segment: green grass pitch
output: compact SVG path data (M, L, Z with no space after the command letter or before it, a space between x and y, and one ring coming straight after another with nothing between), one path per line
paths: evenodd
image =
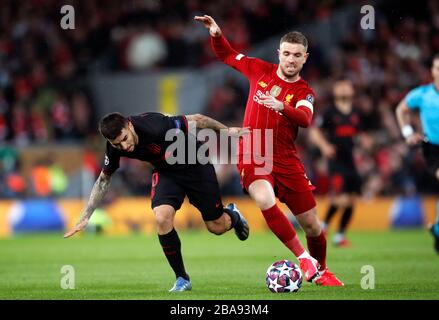
M165 259L156 236L135 235L124 237L93 236L89 234L64 240L61 234L16 236L12 239L0 240L0 299L153 299L240 300L253 299L259 300L282 299L290 300L303 299L439 299L439 256L434 251L430 234L424 230L408 231L372 232L350 232L352 247L340 249L328 245L328 261L330 268L346 285L341 288L318 287L306 282L297 294L276 294L269 292L264 283L265 271L272 262L282 259L296 260L271 233L253 233L246 242L238 241L232 231L222 236L215 236L203 231L180 233L186 267L191 277L193 288L192 292L168 293L168 289L173 285L174 276ZM75 269L75 290L65 290L61 288L61 267L69 264ZM362 278L366 275L360 271L363 265L371 265L375 272L375 288L366 290L361 287Z

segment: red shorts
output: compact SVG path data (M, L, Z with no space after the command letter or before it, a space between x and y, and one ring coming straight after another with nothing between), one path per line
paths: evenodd
M242 188L247 191L251 183L261 179L268 181L272 186L276 196L281 202L286 204L294 215L297 215L307 211L315 207L316 203L312 192L315 188L305 173L295 173L287 174L277 173L273 171L269 172L263 172L263 169L253 164L238 164L238 169L240 173Z

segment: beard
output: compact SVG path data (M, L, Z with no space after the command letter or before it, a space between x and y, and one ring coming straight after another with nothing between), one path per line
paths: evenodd
M288 79L295 78L300 72L302 68L298 68L291 71L288 71L286 67L281 67L280 69L283 76Z

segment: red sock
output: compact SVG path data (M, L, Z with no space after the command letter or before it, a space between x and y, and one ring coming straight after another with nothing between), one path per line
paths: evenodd
M268 209L262 211L264 217L268 225L271 230L293 253L297 257L301 255L305 250L302 245L291 223L279 208L276 204L274 206Z
M307 243L310 254L313 257L319 262L320 266L319 270L323 270L326 269L326 245L327 247L326 237L323 231L322 231L319 236L315 237L311 237L307 236Z

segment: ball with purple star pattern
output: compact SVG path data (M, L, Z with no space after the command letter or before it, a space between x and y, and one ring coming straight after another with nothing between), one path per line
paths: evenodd
M300 269L297 265L292 262L288 260L281 260L275 262L267 268L266 277L266 286L271 292L278 293L297 292L301 288L302 284L302 273Z

